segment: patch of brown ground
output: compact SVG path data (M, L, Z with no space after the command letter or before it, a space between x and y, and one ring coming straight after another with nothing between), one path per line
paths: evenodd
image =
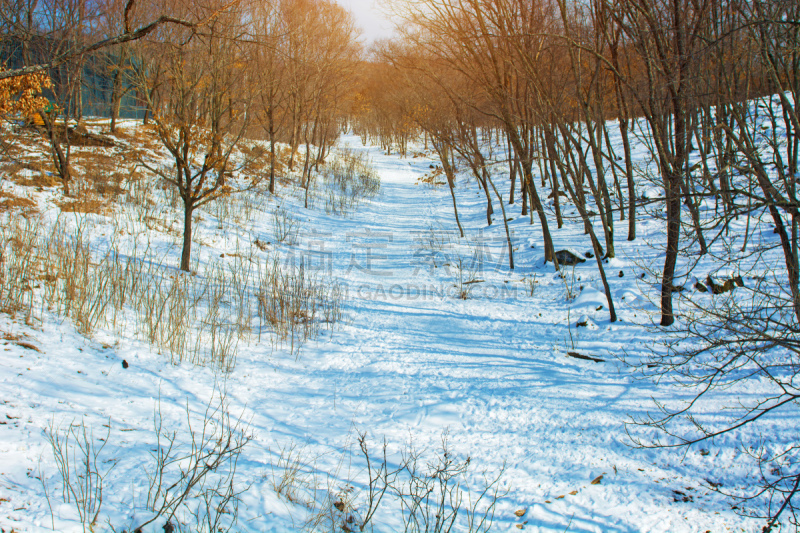
M8 192L0 191L0 212L3 212L15 210L19 210L26 214L31 214L36 212L37 204L30 199L18 197Z
M68 199L58 204L57 204L63 212L68 212L90 214L99 214L104 216L108 214L108 207L107 202L103 199L90 196L77 199Z

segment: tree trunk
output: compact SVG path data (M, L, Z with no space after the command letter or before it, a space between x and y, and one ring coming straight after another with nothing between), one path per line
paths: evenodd
M518 167L516 161L516 157L513 156L513 150L510 141L507 140L507 157L509 166L510 178L510 184L509 205L515 204L514 203L515 184L517 176L517 171Z
M192 247L192 226L194 206L193 205L193 200L184 198L184 223L183 242L180 269L190 273L191 245Z
M63 140L66 145L66 151L61 144L62 139L59 133L55 122L56 116L43 112L39 114L43 119L50 143L51 155L53 162L62 184L63 191L65 196L71 196L70 184L71 180L70 155L70 142L66 115L64 119L64 125Z
M276 161L275 138L274 113L272 106L270 106L268 110L268 116L270 143L270 153L271 157L270 164L270 171L269 192L274 195L275 193L275 177Z
M110 116L111 114L110 129L111 133L116 133L116 128L117 122L120 112L122 96L122 78L121 69L122 67L121 62L116 67L113 77L112 84L111 109Z
M541 224L545 250L545 262L553 261L557 269L558 267L555 258L554 246L550 232L548 222L544 210L533 181L531 168L526 162L523 166L524 177L528 187L528 194L531 201L531 209L537 212Z
M509 269L514 271L514 264L512 240L511 241L510 231L502 198L496 187L491 179L490 175L484 169L483 172L485 180L489 183L498 199L502 212L507 240L507 244L509 261Z
M446 146L445 141L439 140L432 138L432 142L436 151L439 155L443 170L444 170L450 191L454 209L455 218L461 237L464 238L464 231L459 218L456 199L454 191L455 185L455 179L454 170L450 163L449 152L450 152L449 147Z
M306 133L305 146L305 151L304 164L302 176L302 183L305 189L304 202L304 207L308 210L308 201L310 185L310 173L311 175L310 166L310 142Z
M629 209L628 220L628 232L627 241L633 241L636 237L636 194L632 160L631 149L628 134L628 118L621 117L619 121L619 128L623 144L628 192Z
M667 240L664 269L662 275L661 300L661 326L668 326L674 323L674 318L672 302L673 282L678 253L680 233L680 177L671 172L663 177L666 193L667 225Z
M569 182L562 173L562 179L566 188L573 200L573 202L578 210L580 215L583 219L592 243L595 257L609 308L610 322L617 322L617 317L609 286L603 265L602 258L602 249L591 224L585 207L577 201L575 190L571 187Z

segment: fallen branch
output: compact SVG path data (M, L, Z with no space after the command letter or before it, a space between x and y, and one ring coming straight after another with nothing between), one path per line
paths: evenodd
M596 362L605 362L605 360L604 359L596 358L580 354L581 353L573 352L568 352L566 356Z

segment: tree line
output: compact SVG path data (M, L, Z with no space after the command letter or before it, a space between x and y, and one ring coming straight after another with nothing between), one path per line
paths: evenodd
M796 245L792 236L798 202L794 185L798 161L796 97L799 89L797 4L791 1L751 2L740 0L594 0L588 3L563 0L410 0L394 4L398 15L405 18L401 39L380 43L363 79L352 121L356 130L404 153L408 140L424 134L440 157L448 182L453 184L452 163L456 154L476 177L487 198L487 222L493 210L492 189L485 172L490 141L507 145L509 180L519 186L523 215L535 215L541 227L547 261L554 261L554 243L538 180L552 191L556 227L563 227L562 204L566 199L579 210L596 249L606 257L615 256L615 218L624 223L628 241L636 238L636 211L643 203L637 195L631 142L647 127L648 148L658 168L655 178L663 188L668 231L661 289L662 326L672 324L675 263L681 247L681 226L688 225L687 239L704 255L713 237L699 205L709 197L720 203L715 213L723 220L743 214L735 199L751 197L750 210L768 206L782 243L795 313L800 318ZM787 139L785 146L770 138L774 150L760 150L761 135L753 129L765 112ZM750 104L757 97L775 98L775 105L761 112ZM603 232L597 239L588 215L597 215ZM610 134L620 135L622 147L612 145ZM778 182L764 172L775 167Z
M144 0L16 0L3 2L0 11L0 36L5 51L22 65L0 73L5 79L47 77L49 103L39 114L52 144L52 159L66 194L70 195L70 125L83 119L84 67L88 61L102 62L111 79L110 130L116 132L122 99L127 95L134 97L144 109L144 124L150 124L174 162L168 169L142 161L146 167L176 188L184 205L184 243L180 268L189 270L193 211L231 191L230 177L234 171L243 169L252 158L269 158L269 176L250 176L268 179L269 192L275 193L277 142L290 144L289 169L302 165L302 186L308 188L311 171L325 159L343 126L361 49L352 15L331 0L279 0L269 3L248 0L172 1ZM234 155L251 139L267 140L270 152L251 151L244 161ZM13 101L25 100L26 96L18 92Z
M455 191L459 171L471 173L485 198L487 225L499 207L507 235L509 268L514 268L513 246L505 212L513 204L541 230L545 259L559 268L556 244L567 206L577 211L589 240L606 293L611 322L617 319L602 260L615 257L619 231L629 240L637 240L637 220L644 211L664 218L663 264L658 270L659 324L676 339L643 367L681 380L696 391L695 401L644 422L673 437L676 445L692 445L756 422L775 410L797 407L800 327L800 202L797 197L800 118L796 105L800 94L800 4L792 0L392 0L400 37L376 43L368 59L364 54L351 16L331 0L179 0L4 0L0 5L0 37L18 47L24 66L0 72L1 91L22 92L8 109L30 109L30 87L47 86L42 74L58 67L59 98L41 115L53 147L53 162L68 195L70 180L67 123L80 117L81 64L91 55L103 58L114 80L110 130L115 129L121 95L132 86L173 165L147 167L177 189L185 207L182 268L189 269L192 215L196 209L231 190L230 174L255 156L269 158L269 192L275 192L277 142L290 145L289 166L301 168L300 182L305 189L340 132L349 129L405 156L412 141L421 140L437 154L451 194L456 224L463 235ZM792 501L800 486L795 438L781 452L758 456L763 491L770 495L767 530L795 510ZM762 378L774 387L757 405L738 405L739 419L710 428L690 417L709 389L737 384L752 377ZM717 271L732 270L751 274L744 298L703 300L683 297L678 279L700 261ZM251 137L269 141L269 154L251 151L243 157L236 151ZM672 424L688 415L695 425L692 431L677 431ZM495 164L504 163L509 186L498 187ZM772 225L774 239L759 236L764 223ZM641 185L653 185L662 192L654 198ZM648 166L632 151L644 149ZM716 296L715 282L709 273L707 285Z
M422 138L438 155L451 192L459 169L472 175L486 200L487 225L498 205L515 204L539 226L547 260L558 264L556 243L567 205L577 211L591 244L608 301L611 322L617 319L601 258L613 258L620 232L629 240L637 240L637 219L643 214L664 218L664 240L652 243L663 252L663 264L652 271L659 279L660 326L670 339L662 352L655 349L642 369L647 374L671 379L695 391L692 402L662 410L644 423L671 437L668 446L688 446L730 433L783 410L797 408L800 328L798 156L800 121L797 104L800 93L800 4L791 0L406 0L393 3L395 14L403 19L398 39L379 43L364 73L352 119L354 129L388 149L404 153L410 140ZM750 497L768 495L765 532L774 529L782 516L797 524L793 499L800 485L796 438L760 435L774 449L755 453L762 476ZM737 415L709 425L694 416L711 390L747 385L749 379L766 380L772 388L756 402L730 406ZM713 277L728 272L750 275L748 285L738 276L737 297L721 297L722 284ZM489 168L506 168L510 193L502 197ZM695 273L702 281L696 295L680 281ZM456 197L452 195L455 218L460 230ZM772 228L769 239L762 238L763 225ZM513 251L509 235L509 266L513 268ZM689 419L690 431L678 423Z

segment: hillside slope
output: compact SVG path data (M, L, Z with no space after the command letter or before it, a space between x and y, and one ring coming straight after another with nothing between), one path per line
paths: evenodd
M747 487L750 465L731 437L684 453L633 448L625 424L655 410L654 402L675 400L676 389L643 381L622 359L634 363L660 342L660 333L651 328L657 287L649 268L658 268L661 250L646 245L662 231L662 222L642 218L637 242L618 242L617 257L605 264L620 321L610 324L596 265L591 261L565 268L563 280L543 258L541 233L515 206L508 211L517 267L509 271L499 204L493 226L485 226L485 200L465 176L456 191L467 238L458 239L448 190L419 182L437 162L428 156L403 159L345 136L342 143L368 155L381 181L380 193L343 217L325 213L324 198L304 210L302 194L287 184L276 198L252 190L248 212L230 203L232 215L213 205L199 215L195 278L210 277L214 268L234 276L242 264L267 266L273 260L341 291L341 320L322 327L302 345L264 328L251 301L249 332L229 341L227 372L210 364L174 363L168 347L147 343L144 325L129 310L119 326L102 325L83 336L74 322L41 308L27 326L23 316L0 315L0 328L6 340L0 355L0 528L18 531L83 531L75 505L62 501L59 472L46 434L62 435L71 422L85 424L90 441L107 440L98 457L99 471L107 472L96 530L122 530L147 519L148 476L153 476L155 442L154 413L186 443L187 416L197 424L222 393L233 419L241 421L252 440L244 447L236 469L241 496L236 531L342 530L350 516L364 516L368 475L358 445L359 433L365 433L375 460L385 439L389 465L397 465L415 449L422 470L447 440L450 457L470 464L462 480L475 492L501 474L492 530L603 532L753 531L758 523L739 516L728 501L707 486ZM2 186L37 203L43 226L58 221L86 228L96 258L112 244L138 260L156 260L175 279L180 251L176 211L159 207L150 215L162 221L149 227L126 215L128 206L113 203L105 215L58 214L56 188L34 192L6 181ZM404 523L397 497L389 493L371 522L376 531L401 531ZM567 226L554 234L559 248L589 251L590 244L575 213L569 213ZM293 225L288 239L277 239L278 204ZM783 418L768 422L776 433L795 431L797 419ZM724 408L726 397L722 392L705 406L713 418ZM752 384L738 399L758 398L759 384ZM219 305L223 312L234 295L225 291ZM255 295L259 286L248 280L242 290ZM149 525L145 531L161 531L163 521ZM183 510L178 522L191 523Z

